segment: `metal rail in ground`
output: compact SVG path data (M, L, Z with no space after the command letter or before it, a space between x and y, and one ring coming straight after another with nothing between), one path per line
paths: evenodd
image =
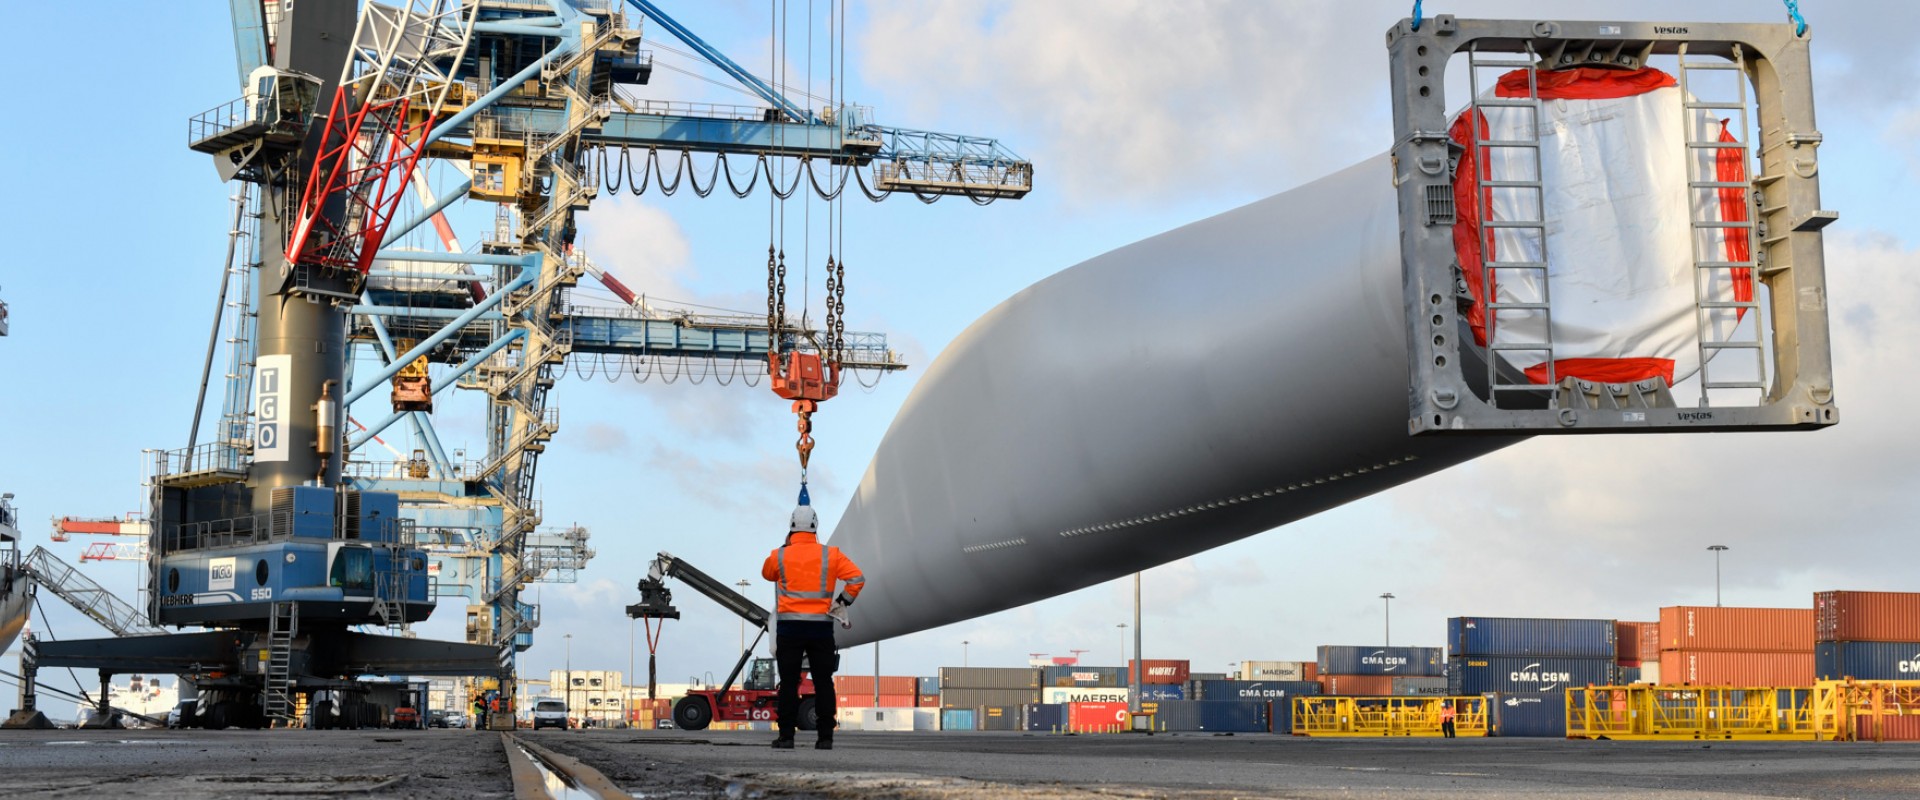
M507 755L516 800L556 800L582 798L594 798L598 800L632 800L633 796L621 789L603 774L579 760L533 743L521 737L502 732L502 743Z

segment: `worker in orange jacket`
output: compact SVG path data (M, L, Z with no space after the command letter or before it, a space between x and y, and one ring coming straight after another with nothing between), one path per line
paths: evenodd
M838 663L833 627L833 612L852 603L864 588L864 578L858 567L837 548L818 543L816 513L804 500L792 513L786 543L772 552L763 564L762 577L776 584L777 603L776 658L780 682L778 701L778 737L773 743L774 749L794 748L794 730L798 722L799 689L804 661L814 683L818 740L816 749L832 749L837 701L832 675ZM845 583L845 590L836 597L834 584Z

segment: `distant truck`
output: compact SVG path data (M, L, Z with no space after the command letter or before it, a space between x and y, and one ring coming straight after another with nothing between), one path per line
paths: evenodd
M559 698L548 697L536 700L532 711L531 728L537 730L547 726L564 730L569 728L568 709L565 701Z

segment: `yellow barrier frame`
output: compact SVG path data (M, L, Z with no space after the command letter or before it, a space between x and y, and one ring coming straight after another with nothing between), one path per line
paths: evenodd
M1379 697L1331 696L1303 696L1294 698L1292 734L1314 737L1439 737L1443 735L1440 718L1441 707L1452 703L1456 709L1455 728L1457 737L1485 737L1488 732L1487 700L1483 697L1401 696Z
M1626 740L1815 740L1821 734L1814 714L1813 689L1802 687L1747 687L1639 684L1628 686L1593 686L1567 690L1567 737Z
M1837 741L1884 741L1886 721L1889 717L1920 716L1920 681L1819 681L1812 690L1811 713L1819 738ZM1859 730L1863 723L1871 730L1864 734Z

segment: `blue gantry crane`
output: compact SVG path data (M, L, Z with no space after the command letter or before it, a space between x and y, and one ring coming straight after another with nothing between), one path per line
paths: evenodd
M785 312L785 252L770 242L768 315L661 308L617 281L576 245L576 217L604 190L713 192L722 180L740 197L762 185L783 201L801 192L843 203L850 183L869 199L963 197L979 204L1026 195L1033 168L994 139L879 126L861 105L800 102L735 62L649 0L409 0L396 4L339 0L230 0L241 97L189 120L189 147L211 155L219 176L236 182L230 254L188 447L156 453L152 471L149 616L156 625L208 630L126 640L39 642L38 665L187 674L199 689L204 725L293 723L303 702L326 703L327 719L351 725L378 713L356 706L355 680L373 674L477 675L511 698L516 654L531 646L539 610L519 597L528 582L571 579L593 554L579 526L548 527L534 488L540 456L560 426L550 393L570 364L633 374L713 374L782 385L788 355L854 374L904 369L882 334L844 331L844 262L828 268L839 285L818 328ZM642 25L656 26L749 93L758 105L732 106L635 99L629 90L649 83L654 66ZM475 459L444 447L431 414L451 388L484 394L486 452ZM368 632L423 620L444 596L467 600L466 643L433 642ZM448 213L467 199L495 204L493 223L475 246L463 246ZM204 442L200 421L224 318L227 359L220 417ZM589 303L575 289L589 275L619 299L619 306ZM443 247L431 250L404 245L412 231L431 225ZM382 437L396 423L411 432L413 453L390 447ZM458 171L438 194L427 173ZM694 155L711 160L704 180Z

